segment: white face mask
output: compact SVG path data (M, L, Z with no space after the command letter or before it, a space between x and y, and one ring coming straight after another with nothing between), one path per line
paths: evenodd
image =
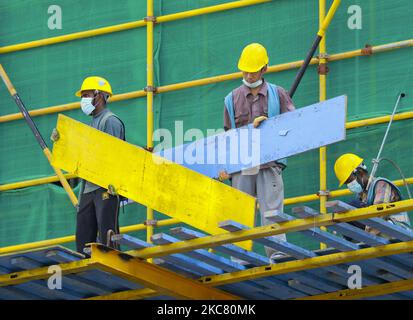
M356 181L358 180L353 180L353 181L347 184L348 189L353 193L355 193L357 194L362 192L363 190L362 186Z
M263 82L263 80L261 79L253 83L250 83L244 79L242 81L244 85L245 85L250 88L256 88L262 84Z
M81 104L81 108L85 115L91 115L94 110L95 110L95 106L92 103L92 102L94 98L82 98L80 104Z

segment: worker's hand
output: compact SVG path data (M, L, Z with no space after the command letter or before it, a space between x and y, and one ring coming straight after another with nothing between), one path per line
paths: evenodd
M59 140L60 136L58 131L55 127L53 130L50 138L52 142L55 142Z
M221 181L221 182L231 178L231 175L229 174L224 170L220 172L219 175L218 180Z
M260 117L256 117L253 122L254 129L255 128L257 128L263 121L269 119L265 116L258 116Z

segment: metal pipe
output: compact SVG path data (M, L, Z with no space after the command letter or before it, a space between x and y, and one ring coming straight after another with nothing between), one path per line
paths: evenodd
M20 110L37 141L43 151L43 152L59 179L70 200L75 207L79 204L76 196L67 181L61 170L57 168L52 165L52 157L51 153L46 144L41 134L36 125L28 113L26 108L24 104L9 78L2 65L0 63L0 75L8 90Z
M384 136L376 158L374 159L373 160L373 167L371 171L367 186L367 191L376 173L380 159L381 155L383 149L392 123L400 101L405 95L404 93L400 93L398 96L397 100L395 105L389 122Z
M75 242L75 235L70 236L62 237L40 241L22 244L4 247L0 249L0 254L5 254L22 251L30 250L38 248L51 246L58 245L66 243ZM120 228L120 233L124 234L127 233L145 230L146 228L145 224L135 224L137 225L126 226ZM157 226L161 227L166 226L175 225L181 222L176 219L164 219L166 220L161 220L157 222Z
M320 204L320 214L326 214L327 212L326 203L328 198L326 193L327 191L327 151L326 147L321 147L319 150L319 170L320 174L319 178L320 190L320 198L319 196ZM326 80L326 72L319 72L319 98L320 102L325 101L327 97ZM326 36L324 35L320 41L319 56L320 56L319 63L319 70L321 70L320 67L327 64L327 60L324 58L326 54ZM326 9L326 0L319 0L319 18L320 30L324 24ZM320 243L320 249L326 249L327 245L323 243ZM325 226L320 229L326 231Z
M0 185L0 192L5 191L13 190L23 188L39 185L51 183L59 181L59 177L57 176L50 176L48 177L47 177L36 179L29 180L2 185ZM76 178L77 176L73 174L64 174L65 179L69 179Z
M153 148L153 140L154 118L153 111L154 89L154 61L153 57L154 51L154 20L150 18L154 16L154 5L153 0L147 0L147 19L148 17L147 26L147 149L151 151ZM151 222L154 220L154 213L152 208L147 207L147 242L152 244L152 236L154 233L154 228Z
M135 21L111 26L74 33L61 36L37 40L24 43L0 47L0 54L2 54L19 51L66 42L76 40L88 38L123 31L143 27L148 23L144 20ZM225 4L207 7L163 16L157 17L156 22L161 23L178 20L211 13L259 4L271 1L272 0L244 0L242 1L236 1Z

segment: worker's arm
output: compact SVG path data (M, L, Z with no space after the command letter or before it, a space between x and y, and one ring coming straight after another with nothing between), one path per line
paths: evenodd
M290 112L295 110L295 107L293 102L287 91L283 88L278 86L277 88L280 102L280 113Z

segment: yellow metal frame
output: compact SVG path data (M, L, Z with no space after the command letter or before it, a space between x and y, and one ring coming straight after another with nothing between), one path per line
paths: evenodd
M370 297L374 297L397 293L407 291L413 290L413 278L408 280L403 280L377 285L369 286L364 288L358 289L352 289L342 290L326 294L311 296L302 298L296 300L345 300L360 299Z

